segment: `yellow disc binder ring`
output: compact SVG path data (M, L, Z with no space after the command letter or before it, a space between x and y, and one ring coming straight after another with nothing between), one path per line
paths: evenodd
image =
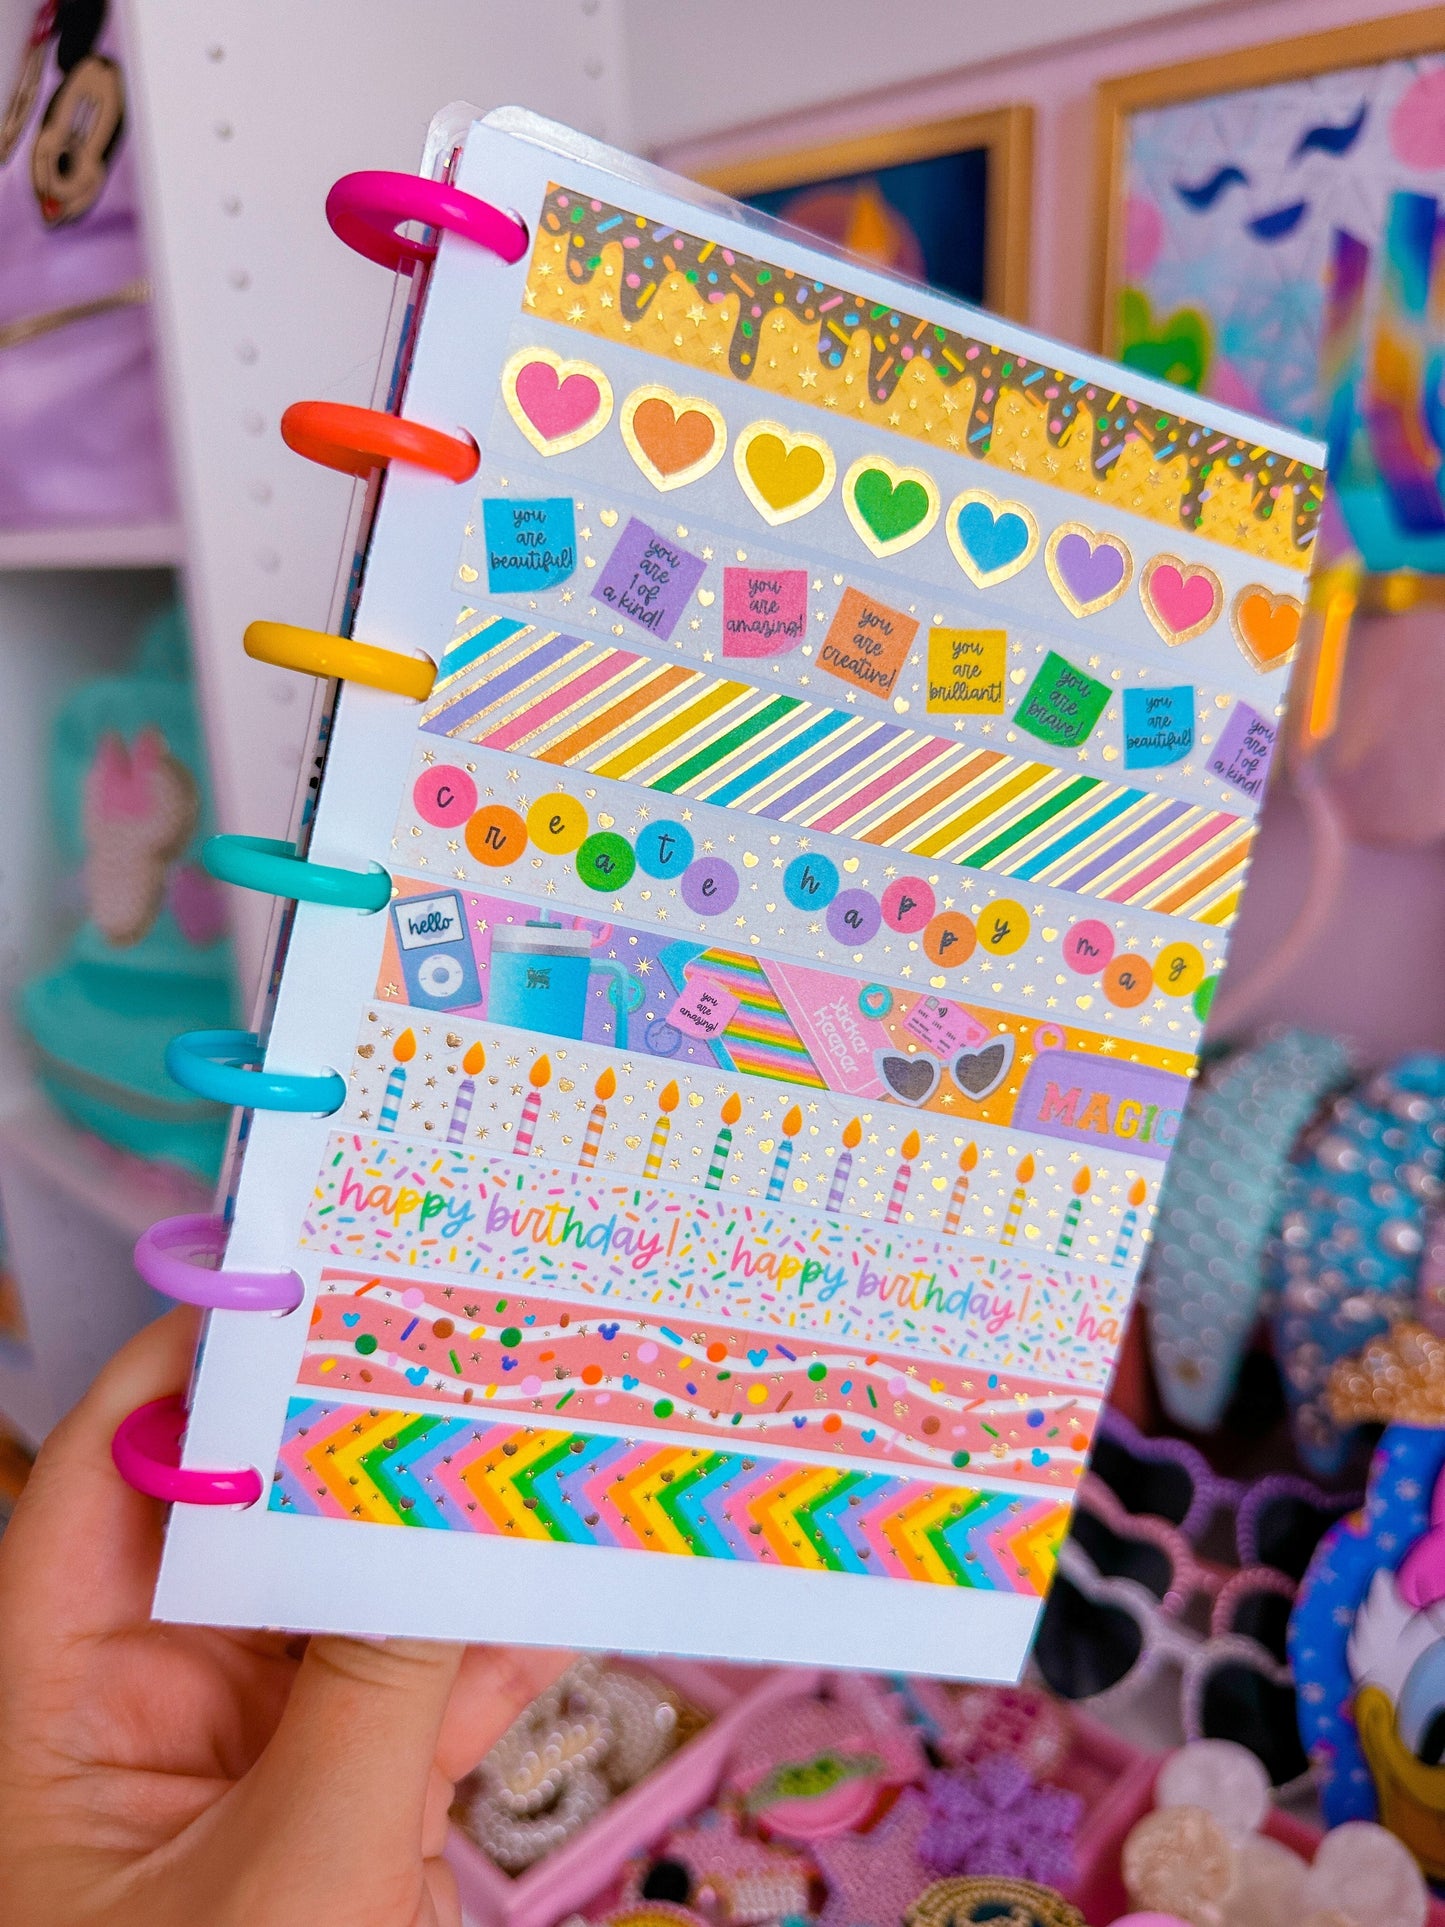
M425 656L410 656L347 638L284 623L257 620L247 627L243 640L246 653L254 659L326 679L340 678L422 701L431 693L437 666Z

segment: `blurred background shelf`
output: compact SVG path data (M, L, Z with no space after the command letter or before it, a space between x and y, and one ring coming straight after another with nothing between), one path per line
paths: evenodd
M70 570L175 567L183 561L185 536L178 520L121 526L81 527L28 530L0 530L0 570L55 569Z

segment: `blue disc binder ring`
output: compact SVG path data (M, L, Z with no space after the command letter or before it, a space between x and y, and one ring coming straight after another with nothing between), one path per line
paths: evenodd
M275 1072L257 1068L265 1052L256 1034L232 1029L191 1031L174 1037L166 1047L165 1064L170 1077L195 1094L238 1108L329 1115L339 1109L346 1096L346 1080L333 1070L315 1074Z

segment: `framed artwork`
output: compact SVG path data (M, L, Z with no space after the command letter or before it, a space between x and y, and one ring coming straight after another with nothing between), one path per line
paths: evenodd
M735 163L702 175L706 184L896 272L929 282L952 295L1016 319L1027 319L1033 109L1015 105L975 115L873 133L848 140Z
M1445 11L1435 8L1112 80L1101 86L1098 325L1102 349L1129 365L1328 440L1334 501L1368 567L1445 570L1445 498L1440 487L1445 424Z

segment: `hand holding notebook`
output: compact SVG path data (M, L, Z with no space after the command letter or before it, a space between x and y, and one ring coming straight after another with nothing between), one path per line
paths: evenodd
M314 458L387 479L370 493L339 638L257 624L248 647L344 685L324 715L304 853L233 837L212 854L219 874L294 899L261 1043L226 1033L178 1039L171 1060L183 1083L245 1107L226 1219L161 1227L140 1255L151 1282L212 1305L179 1472L160 1466L180 1415L142 1414L120 1443L134 1476L177 1498L157 1605L163 1617L708 1653L1007 1678L1021 1666L1089 1447L1240 893L1297 635L1322 486L1318 448L835 256L745 211L512 109L458 127L437 180L353 175L331 197L338 234L410 275L387 411L292 410L288 438ZM441 231L435 248L395 234L409 217Z

